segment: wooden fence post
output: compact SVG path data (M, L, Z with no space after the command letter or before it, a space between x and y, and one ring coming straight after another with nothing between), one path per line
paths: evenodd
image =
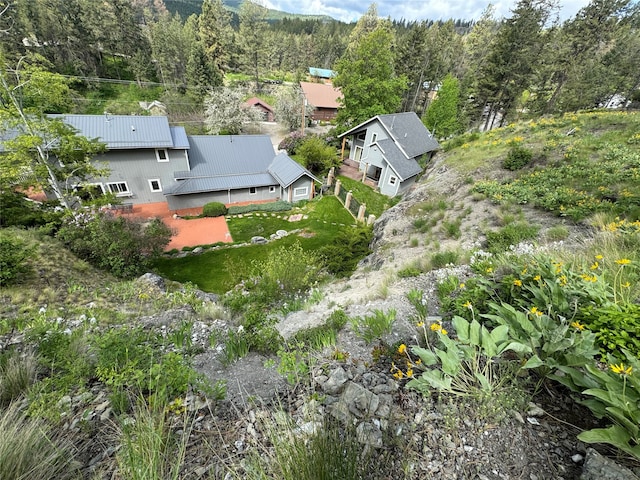
M356 220L359 222L364 222L364 219L366 211L366 204L361 204L359 208Z
M352 191L349 191L346 196L345 201L344 207L349 210L350 205L353 195L352 196Z
M339 195L341 188L341 181L339 180L337 180L334 191L334 195L337 196Z

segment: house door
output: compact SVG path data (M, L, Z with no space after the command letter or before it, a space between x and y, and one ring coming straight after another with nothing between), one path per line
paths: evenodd
M368 172L369 177L377 182L380 178L382 173L382 169L379 167L375 167L370 168Z

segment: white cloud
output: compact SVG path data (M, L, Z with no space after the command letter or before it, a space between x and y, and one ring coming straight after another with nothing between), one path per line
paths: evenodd
M478 19L490 2L483 0L473 0L469 1L461 0L376 0L379 15L384 18L389 17L396 20L446 20L451 18L456 19L473 20ZM341 21L348 22L357 21L367 10L371 4L355 0L269 0L265 2L272 8L288 12L318 15L327 15ZM590 0L569 0L561 3L560 18L564 20L574 16L579 9L588 4ZM510 10L516 5L516 0L505 0L492 2L495 7L495 14L497 18L510 16Z

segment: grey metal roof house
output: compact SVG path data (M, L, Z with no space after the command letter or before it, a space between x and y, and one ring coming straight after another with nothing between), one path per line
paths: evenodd
M390 196L394 196L404 193L414 182L423 169L424 165L440 147L438 143L425 126L415 112L406 112L393 114L378 115L362 123L339 136L344 141L350 138L351 146L347 163L355 164L363 174L363 180L367 178L376 182L381 193Z
M52 115L78 130L79 134L106 143L107 151L97 156L94 161L104 164L109 170L108 176L95 178L70 187L90 190L96 193L112 193L131 204L166 202L170 210L198 208L211 201L218 201L226 204L283 200L294 202L313 198L317 178L285 154L275 154L270 137L266 135L214 136L187 136L183 127L170 126L165 116L106 115Z

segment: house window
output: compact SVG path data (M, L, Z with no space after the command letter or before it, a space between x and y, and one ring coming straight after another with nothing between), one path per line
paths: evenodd
M390 176L389 179L389 184L392 185L396 185L397 181L397 177L393 176Z
M106 184L109 191L117 196L128 196L131 194L129 190L128 186L126 182L112 182Z
M295 197L304 196L308 195L308 187L300 187L294 189L294 195Z
M160 162L168 162L169 160L167 149L156 149L156 153L157 161Z
M100 183L92 183L90 184L77 185L73 187L73 189L77 196L82 200L86 201L93 200L102 196L105 192L103 185Z
M275 193L276 191L276 187L274 186L270 186L269 189L269 193Z
M377 141L377 134L375 131L372 135L371 143L373 144L374 143Z
M355 148L354 155L353 159L358 162L361 160L363 149L361 146L356 146Z
M256 194L257 192L257 188L255 187L250 187L249 190L249 194L252 195Z
M161 192L162 190L161 184L159 179L152 179L148 180L150 188L152 192Z
M365 131L357 134L356 139L364 141L366 137L366 131Z

